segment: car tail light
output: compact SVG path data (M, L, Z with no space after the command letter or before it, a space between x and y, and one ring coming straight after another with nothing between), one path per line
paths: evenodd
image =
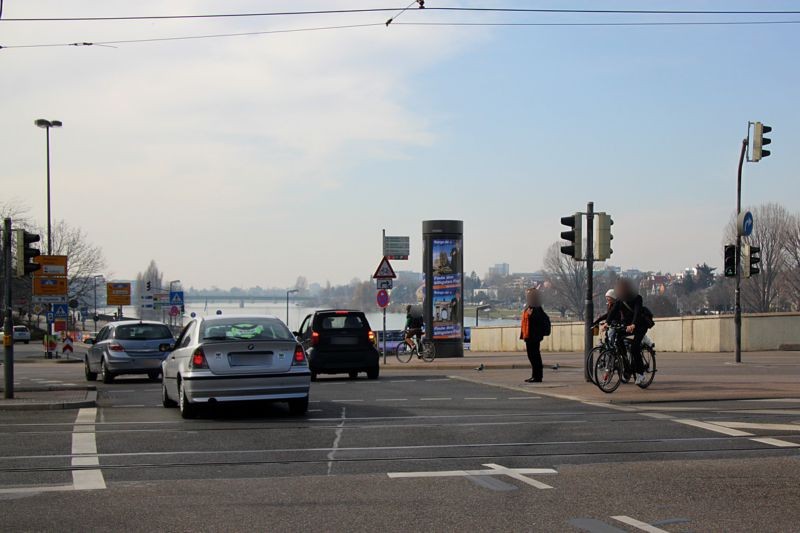
M205 355L202 348L197 348L194 352L191 359L190 364L190 368L195 369L209 369Z
M368 334L368 338L370 342L374 344L376 341L376 335L374 331L369 331Z
M318 345L320 340L320 336L318 332L312 332L311 338L312 344L312 346L316 346Z
M335 314L340 315L345 315L349 314L349 311L345 310L339 310L335 312Z
M120 352L124 351L124 347L119 344L115 343L110 345L109 346L109 350L112 351L116 352Z
M305 353L301 345L297 345L295 349L292 364L296 366L304 366L307 364L306 360Z

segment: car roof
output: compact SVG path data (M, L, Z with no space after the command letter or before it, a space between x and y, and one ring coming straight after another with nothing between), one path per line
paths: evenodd
M364 312L360 310L341 308L337 308L335 309L328 309L315 311L314 315L315 314L330 313L341 313L345 312L350 313L358 313L363 314Z
M274 315L262 314L252 314L242 315L233 314L229 315L216 315L208 317L201 317L202 322L212 323L217 321L221 321L229 319L245 320L252 319L268 319L277 320L283 322L280 318Z
M111 322L108 324L114 327L128 325L137 325L141 324L148 325L158 325L167 326L162 322L157 321L141 320L122 320L124 321Z

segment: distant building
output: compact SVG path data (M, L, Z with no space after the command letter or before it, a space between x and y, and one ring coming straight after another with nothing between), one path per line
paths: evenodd
M488 277L505 277L509 276L510 272L510 265L507 263L498 263L493 266L489 267L488 273Z

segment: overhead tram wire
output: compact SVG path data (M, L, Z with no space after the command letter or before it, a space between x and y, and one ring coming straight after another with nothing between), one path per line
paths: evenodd
M793 25L800 24L800 20L769 21L765 20L755 21L664 21L620 22L543 22L539 23L501 22L393 22L392 25L426 27L552 27L635 27L658 26L739 26L762 25ZM373 23L282 29L247 32L149 38L67 43L46 43L0 46L0 49L17 49L100 46L116 48L114 45L212 39L236 37L338 30L385 26L385 22Z
M0 22L59 22L124 21L167 20L225 18L321 15L393 12L405 12L409 7L371 8L270 12L221 13L205 14L157 15L74 17L21 17L0 19ZM800 15L800 10L693 10L641 9L580 9L558 8L513 8L491 7L426 7L427 11L494 13L574 14L661 15Z

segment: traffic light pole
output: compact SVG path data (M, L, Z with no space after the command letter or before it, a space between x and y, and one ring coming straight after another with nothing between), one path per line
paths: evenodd
M12 222L10 218L4 219L3 246L3 256L4 278L5 283L4 290L5 318L3 330L4 360L4 399L14 399L13 337L12 290L12 273L11 262L12 264L11 240Z
M736 261L735 290L735 313L734 318L735 340L735 363L741 363L741 327L742 323L741 308L741 232L737 225L736 234ZM745 138L742 143L738 167L737 180L737 221L741 210L741 193L742 173L748 142L749 141Z
M586 259L587 281L587 288L585 306L585 325L584 368L585 378L587 382L591 382L590 370L588 367L588 356L593 347L593 343L592 324L594 319L593 298L593 273L594 251L594 209L593 202L588 202L587 206L586 243L586 248L585 255Z

